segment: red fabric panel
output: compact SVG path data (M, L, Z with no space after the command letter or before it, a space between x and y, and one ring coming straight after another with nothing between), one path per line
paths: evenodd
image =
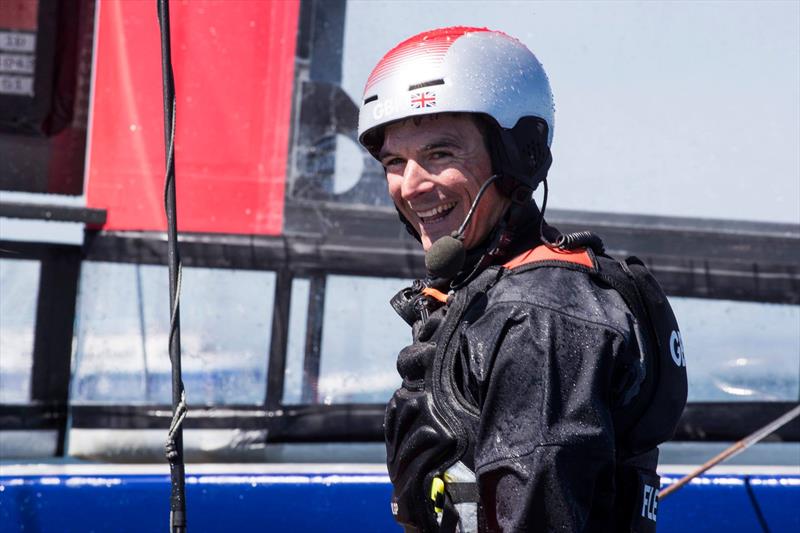
M281 234L299 1L272 2L195 0L170 3L173 59L177 93L176 167L179 229L184 231L259 234ZM97 4L99 10L94 92L87 177L87 206L108 209L107 230L166 230L162 196L165 164L159 31L154 1L108 0Z
M38 26L38 14L39 0L0 0L0 28L9 30L28 31L36 31Z

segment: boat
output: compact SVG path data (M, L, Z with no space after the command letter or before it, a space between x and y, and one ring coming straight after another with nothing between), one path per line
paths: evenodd
M170 15L176 98L174 147L179 249L182 262L180 311L183 378L189 411L183 423L187 525L192 531L353 532L401 531L392 518L382 429L384 404L399 384L393 362L409 333L387 302L403 284L424 274L423 254L399 224L385 189L382 169L356 143L359 75L389 43L415 32L417 22L398 14L403 5L330 0L173 2ZM155 2L4 0L0 10L0 475L0 523L4 532L139 532L164 530L169 522L171 476L163 448L173 416L170 358L169 247L163 196L169 128L164 127L160 35ZM566 203L548 210L550 222L566 232L590 228L602 235L611 254L642 256L665 287L684 331L690 376L690 401L673 440L662 447L659 474L664 489L729 446L796 406L800 397L800 233L791 202L773 201L762 217L739 217L718 204L740 205L731 191L752 190L753 175L743 172L701 213L693 213L677 189L662 213L635 207L581 211ZM659 532L799 531L800 523L800 423L794 419L736 457L700 475L657 506ZM634 6L587 5L575 24L618 16L659 36L666 30ZM497 11L487 3L472 3L469 9L510 27L531 15L520 2ZM409 7L433 11L426 24L446 20L451 3ZM667 8L668 17L707 16L686 3ZM540 4L536 12L572 21L563 6ZM764 11L770 21L797 7L787 4ZM770 184L790 198L793 185L777 176ZM761 149L780 162L780 146ZM728 138L729 130L720 123L713 135ZM566 114L565 136L578 129ZM740 42L742 50L772 43Z

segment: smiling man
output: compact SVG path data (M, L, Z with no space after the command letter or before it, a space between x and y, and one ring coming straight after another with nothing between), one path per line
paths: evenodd
M492 168L488 148L476 119L467 114L438 114L391 124L386 127L383 145L378 157L385 169L390 194L400 212L417 230L424 250L429 250L432 243L456 230L464 220L481 186L491 174ZM480 242L496 224L505 211L510 200L494 188L487 191L485 199L477 205L473 223L467 229L464 239L465 246L470 249Z
M429 276L395 295L391 305L412 326L413 342L398 355L397 368L404 381L387 406L385 422L388 470L393 484L392 511L407 531L638 531L656 530L658 445L671 437L686 400L685 358L677 324L665 296L646 268L634 257L621 262L605 255L601 239L589 231L564 235L546 224L532 193L543 182L546 199L554 116L550 84L538 60L522 43L502 33L479 28L453 27L426 32L404 41L385 55L368 78L359 117L359 141L384 165L389 191L401 220L424 248Z

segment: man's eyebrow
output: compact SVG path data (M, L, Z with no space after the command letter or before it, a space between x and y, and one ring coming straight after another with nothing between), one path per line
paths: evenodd
M382 161L387 157L392 155L396 155L394 153L388 150L384 150L382 149L378 154L378 161Z
M453 140L446 139L442 139L431 142L425 145L420 148L420 151L425 152L443 148L460 148L461 146L459 143ZM386 150L382 149L378 154L378 159L381 161L387 157L397 155L390 150Z
M460 148L461 146L460 144L454 141L443 139L428 144L422 147L422 151L429 151L444 148Z

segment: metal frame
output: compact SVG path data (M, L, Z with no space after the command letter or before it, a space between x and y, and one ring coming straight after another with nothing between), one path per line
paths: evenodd
M266 429L267 441L272 443L311 442L383 442L384 405L380 404L351 404L329 405L307 405L284 406L277 410L264 409L253 406L228 406L192 408L186 422L187 429ZM795 406L796 402L695 402L687 405L673 439L677 441L736 441L765 425ZM171 418L169 405L147 406L117 405L72 405L72 427L82 429L98 428L113 429L167 429ZM800 419L796 419L775 432L768 441L800 442ZM8 421L0 409L0 421Z
M800 304L800 225L760 223L551 210L548 220L565 232L592 229L603 237L609 253L616 256L638 255L649 265L668 294L678 296L775 303ZM374 276L417 277L424 275L423 255L418 243L403 233L394 212L387 209L347 209L317 204L313 211L326 219L331 229L325 235L319 227L277 237L194 234L182 235L181 242L186 266L248 269L287 268L295 275L310 275L321 272ZM164 264L166 244L160 234L127 232L98 234L87 245L88 260Z
M0 405L0 414L3 429L55 429L58 433L56 455L63 455L65 449L73 328L82 254L79 246L7 241L0 241L0 257L13 260L30 259L40 261L40 267L33 351L33 362L31 378L31 404L23 406ZM21 415L14 424L15 414Z
M284 377L285 373L291 299L292 274L287 268L282 268L277 271L274 302L272 330L270 344L270 353L267 368L267 381L265 399L266 409L274 411L280 409L284 391Z
M264 237L227 235L187 234L181 237L183 263L188 267L277 271L271 343L268 364L267 390L263 405L194 408L186 427L267 429L269 442L378 441L382 439L383 406L378 404L319 405L315 393L319 371L325 280L327 274L411 278L422 274L422 255L417 243L409 239L350 239L301 236ZM795 265L800 261L800 228L770 224L734 224L704 221L700 228L695 220L556 212L554 218L573 218L561 228L592 227L613 234L615 250L649 257L659 265L681 265L685 254L692 254L690 264L702 265L702 276L689 268L655 269L668 293L704 298L712 296L734 300L800 302L800 282ZM37 331L53 331L53 323L63 322L57 336L37 334L35 373L35 403L30 406L0 406L3 428L64 428L69 374L69 361L79 260L106 261L139 264L164 264L166 257L165 235L154 233L88 233L83 251L73 246L2 242L5 257L40 259L52 267L43 267L40 299L56 298L61 304L46 303L46 311L37 311ZM787 402L689 404L675 438L681 440L735 440L780 412ZM282 400L292 281L297 276L311 279L302 396L303 405L284 405ZM166 406L74 405L70 407L74 428L117 428L166 427L171 413ZM800 430L795 423L778 433L778 439L800 440ZM372 221L379 224L397 224L393 213L370 214ZM735 287L719 281L737 278L752 281ZM752 249L754 256L736 260L741 248ZM784 289L769 284L777 280L784 284ZM765 271L782 275L763 278Z
M67 222L79 222L101 227L106 222L107 214L106 209L97 209L78 207L12 202L0 202L0 217Z
M310 285L307 311L306 338L304 354L301 393L301 404L315 404L319 403L318 384L320 372L322 336L326 286L326 277L322 274L315 274L310 279Z

